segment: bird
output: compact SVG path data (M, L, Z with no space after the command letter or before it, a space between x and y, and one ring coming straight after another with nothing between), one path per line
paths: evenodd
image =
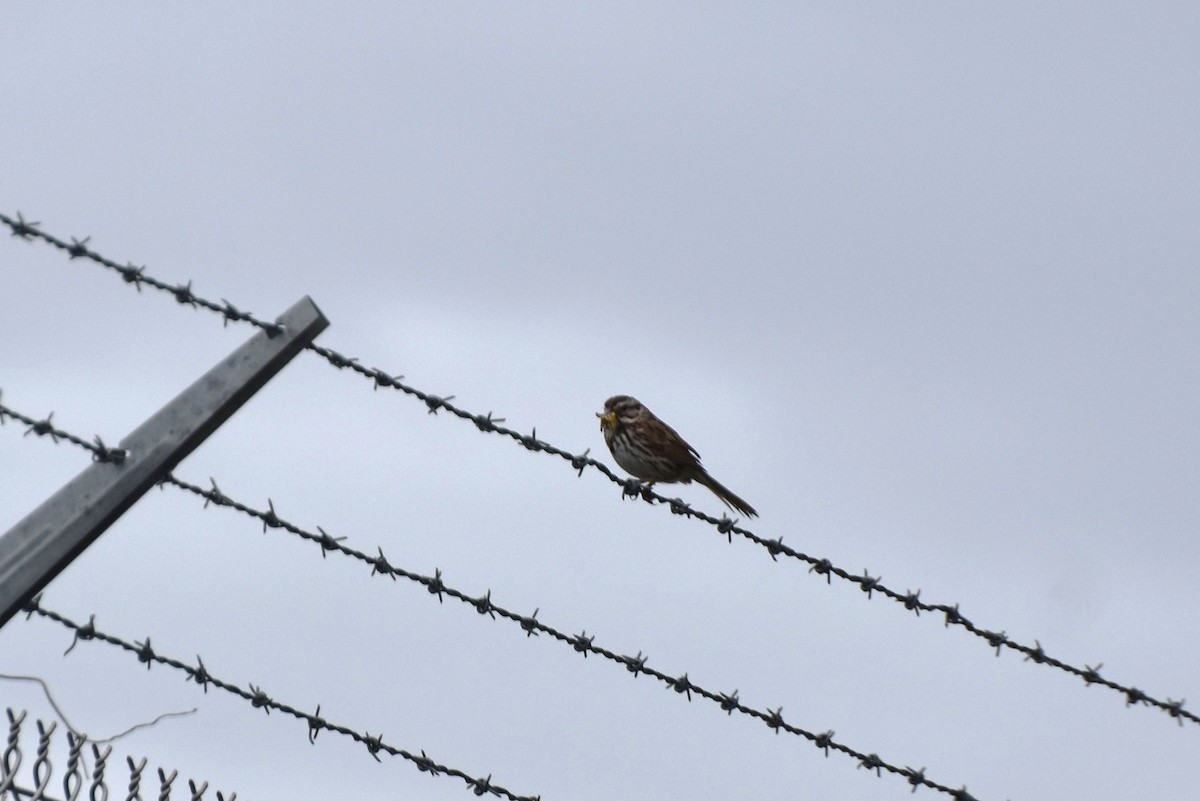
M707 487L729 508L750 517L757 517L757 512L753 507L709 475L701 463L699 453L675 431L635 398L627 395L615 395L605 402L603 412L596 413L607 445L618 465L633 476L652 485L656 482L685 484L695 481Z

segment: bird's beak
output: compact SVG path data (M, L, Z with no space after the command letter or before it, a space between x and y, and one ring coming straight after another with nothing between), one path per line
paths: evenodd
M617 416L615 412L609 411L604 413L596 413L596 415L600 420L602 431L608 428L615 427Z

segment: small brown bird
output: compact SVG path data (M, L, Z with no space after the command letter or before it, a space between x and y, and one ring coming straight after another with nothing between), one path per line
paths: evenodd
M730 508L750 517L757 517L757 512L743 500L711 477L701 464L699 454L674 430L633 397L618 394L605 401L604 413L597 413L606 442L617 464L630 474L651 484L657 482L686 484L695 481L705 486Z

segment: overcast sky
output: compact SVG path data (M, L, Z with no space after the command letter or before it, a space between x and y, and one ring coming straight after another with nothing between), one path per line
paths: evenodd
M1162 699L1200 699L1200 421L1200 8L1193 2L820 4L212 3L9 4L0 27L0 207L160 278L271 319L307 293L332 321L319 342L569 450L610 460L593 414L610 394L635 394L699 449L711 473L761 511L751 530L934 603L958 603L973 622ZM296 523L479 595L649 662L786 720L985 799L1193 797L1200 728L1043 665L861 591L661 508L623 500L613 483L394 393L303 353L175 471ZM649 678L396 581L242 517L167 488L148 494L46 590L45 606L190 663L198 653L211 673L439 761L542 799L908 799L909 785L697 698L692 703ZM65 628L19 617L0 630L0 672L43 676L75 726L101 738L170 710L199 709L118 742L117 748L244 798L472 798L466 788L328 733L309 746L304 726L97 643L71 644ZM253 333L44 245L0 236L0 387L5 405L115 443ZM0 532L91 463L85 451L29 436L15 423L0 429ZM36 688L0 681L0 701L51 718ZM713 514L722 507L702 486L660 487Z

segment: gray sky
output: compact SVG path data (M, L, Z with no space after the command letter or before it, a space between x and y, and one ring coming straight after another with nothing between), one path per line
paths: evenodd
M972 621L1160 698L1200 700L1199 540L1200 498L1200 154L1200 11L1194 3L686 5L266 3L13 5L0 26L0 211L21 212L57 236L90 236L99 253L270 318L309 293L333 322L320 342L568 449L608 457L593 414L611 393L636 394L701 451L711 472L762 512L752 530L935 603L958 603ZM659 508L625 501L610 482L389 392L303 354L176 471L294 521L448 582L610 648L742 699L800 726L987 799L1191 797L1200 728L1032 662L859 591ZM594 658L363 569L174 490L151 492L46 591L45 605L185 661L200 653L211 672L439 761L543 799L908 798L905 780L856 770L855 763ZM85 436L117 441L252 333L44 246L3 238L0 381L5 403ZM0 630L0 672L42 675L79 728L102 737L165 711L200 707L118 745L245 798L328 797L467 799L469 791L327 733L310 747L303 726L90 642L61 657L71 637L52 623L19 620ZM0 430L0 531L89 464L85 452L25 436L14 424ZM32 688L1 683L4 703L49 714ZM721 507L702 487L664 487L712 514Z

